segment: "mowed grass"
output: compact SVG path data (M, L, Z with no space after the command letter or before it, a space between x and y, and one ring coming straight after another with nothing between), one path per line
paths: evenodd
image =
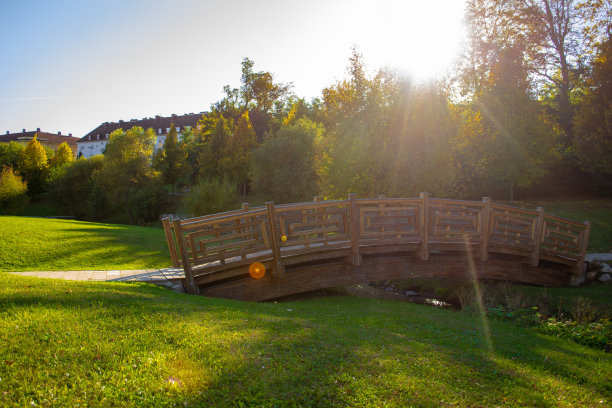
M23 217L0 216L0 271L31 271L141 269L169 267L171 263L164 233L162 229L122 225L94 223L78 221Z
M21 277L0 272L0 406L345 406L609 406L612 402L612 355L502 321L487 321L471 314L396 301L342 297L322 298L283 303L249 303L178 294L165 289L142 284L78 282Z

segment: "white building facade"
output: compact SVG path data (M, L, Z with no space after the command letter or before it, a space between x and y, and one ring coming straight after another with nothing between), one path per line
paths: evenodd
M173 115L168 117L155 116L154 118L133 119L129 121L109 122L104 123L81 138L77 143L77 157L83 157L87 158L104 153L110 134L117 129L122 129L126 131L136 126L146 129L153 128L157 136L155 149L161 148L170 129L171 124L174 123L178 134L185 130L196 127L197 123L203 117L204 111L197 114L192 113L181 115Z

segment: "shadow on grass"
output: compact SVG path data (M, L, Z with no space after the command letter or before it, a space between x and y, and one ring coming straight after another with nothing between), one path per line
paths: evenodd
M560 396L569 404L609 398L611 391L608 381L611 365L609 355L502 322L490 322L490 343L480 321L463 313L400 302L340 297L318 299L296 302L257 304L183 295L142 284L97 284L51 280L45 283L35 279L0 276L0 281L11 286L1 290L0 311L10 313L25 309L65 310L91 326L114 324L111 330L146 349L162 350L168 363L162 376L178 384L174 403L185 403L189 406L249 406L411 405L426 406L456 403L462 405L497 405L508 402L531 406L556 405ZM126 315L136 324L132 327L122 327ZM594 369L602 371L600 376L592 374Z

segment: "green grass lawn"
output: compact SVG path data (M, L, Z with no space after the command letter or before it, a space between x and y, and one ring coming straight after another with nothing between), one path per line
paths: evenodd
M132 269L162 268L172 266L163 230L156 228L149 228L133 226L26 217L0 216L0 271L28 271Z
M183 295L145 284L95 283L29 278L0 273L0 406L440 406L609 406L612 402L612 355L502 321L486 321L475 315L397 301L341 297L321 298L294 302L257 304Z

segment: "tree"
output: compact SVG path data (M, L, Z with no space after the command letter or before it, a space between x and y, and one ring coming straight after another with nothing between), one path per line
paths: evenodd
M612 38L600 45L600 51L594 62L592 74L587 82L588 88L575 118L576 134L575 138L576 152L581 167L593 174L612 175Z
M44 191L48 173L47 153L41 144L37 141L37 135L34 135L31 141L26 145L25 149L21 152L18 166L20 174L22 175L27 183L29 196L34 196Z
M500 53L500 59L491 71L489 88L478 101L476 105L481 114L483 135L475 141L482 144L483 151L482 164L488 177L498 183L505 184L509 189L509 199L513 202L515 187L528 187L537 181L544 175L547 163L553 150L553 137L554 125L547 120L538 102L529 97L527 81L527 73L520 57L520 52L510 49Z
M11 167L14 169L18 169L20 158L22 152L25 148L25 146L15 141L12 141L8 143L0 143L0 168L7 167Z
M49 161L50 167L61 167L68 163L72 162L74 160L74 156L72 150L66 142L64 142L59 145L57 149Z
M258 72L253 72L254 62L248 58L244 58L242 62L240 88L224 87L225 98L213 105L210 110L217 111L224 115L226 119L232 118L236 123L242 115L248 110L258 143L262 141L265 133L277 130L273 128L276 123L280 124L280 118L276 122L274 117L275 111L283 110L278 108L286 103L286 99L290 94L292 84L276 83L271 73L262 71Z
M131 223L135 223L135 217L131 207L130 197L143 186L159 175L152 169L152 157L156 136L152 129L145 130L140 127L134 127L127 131L119 129L111 133L106 148L103 165L99 175L101 183L104 187L109 202L121 203Z
M227 142L223 158L220 162L220 166L223 174L228 176L229 180L237 184L244 198L248 192L249 178L249 168L252 152L257 146L255 132L250 122L248 112L245 112L239 119L233 133Z
M154 161L155 167L161 174L163 182L172 186L172 198L174 201L174 188L176 183L184 176L188 170L186 163L187 154L182 144L178 142L178 137L175 124L171 123L170 131L168 133L164 142L163 148L158 150L155 155Z
M236 193L236 186L225 179L215 179L202 179L195 185L183 200L183 209L186 213L194 216L217 213L230 210L236 207L239 202Z
M23 210L27 205L29 201L29 197L27 195L27 183L10 167L3 167L0 173L0 210L2 214L16 214Z
M319 191L316 164L316 144L323 136L324 128L307 119L299 119L293 125L284 126L261 146L253 152L250 169L250 174L253 181L253 190L267 200L282 203L300 202L309 200Z
M198 171L197 176L201 179L223 178L223 171L221 163L226 153L226 146L233 133L233 129L232 122L227 120L222 114L218 114L210 122L209 130L205 133L205 137L201 151L198 157L197 166Z
M50 180L49 191L49 195L54 203L64 215L68 215L83 219L99 221L109 212L108 203L103 193L102 188L98 174L101 170L104 163L105 157L101 155L97 155L90 158L82 158L68 163L59 169L58 173Z

